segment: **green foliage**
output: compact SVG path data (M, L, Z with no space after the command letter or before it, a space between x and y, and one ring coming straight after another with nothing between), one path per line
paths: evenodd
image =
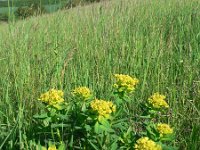
M88 149L110 149L114 150L121 149L133 149L136 141L140 137L147 137L152 140L160 144L168 141L168 143L174 139L173 134L161 136L157 129L156 124L157 119L153 117L148 117L144 120L144 116L136 116L136 114L129 115L132 110L126 106L130 106L134 101L126 94L121 95L122 90L115 89L112 102L116 107L116 111L113 115L109 114L108 118L99 114L99 112L95 113L93 109L92 103L94 98L87 94L90 93L89 89L83 88L77 88L76 92L73 92L74 98L70 101L68 101L62 109L58 109L47 103L44 103L46 109L40 111L43 112L34 116L35 120L35 135L39 135L46 134L46 137L48 137L48 141L53 141L59 145L64 143L66 141L65 145L69 148ZM130 84L129 81L138 82L138 79L129 79L128 81L126 77L118 84L131 87L132 91L135 89L134 84ZM108 108L104 106L104 103L98 103L97 106L100 111L107 112ZM31 141L38 139L38 136L31 135ZM54 94L46 96L49 100L53 100L50 96ZM155 114L160 114L161 110L157 110ZM134 124L143 125L140 127L135 127ZM158 120L160 120L164 117L160 116ZM44 141L40 139L40 143L44 143ZM164 147L169 148L165 143ZM88 97L86 101L84 95ZM141 117L143 118L143 120L137 119ZM124 91L125 93L127 89L125 87ZM65 134L69 136L60 136ZM145 116L149 116L148 112ZM44 102L47 100L44 97Z
M63 7L63 8L67 8L67 9L75 7L80 4L80 0L68 0L64 6Z
M15 14L16 16L23 19L24 18L26 18L34 15L34 12L31 8L27 7L20 7L16 10Z
M46 12L45 8L36 3L31 4L30 6L26 7L20 7L15 11L15 15L19 18L23 19L31 16L38 15L39 15Z
M18 1L14 1L9 3L7 2L1 2L0 0L0 10L1 8L1 7L8 8L5 10L9 11L9 7L12 8L16 7L17 9L14 13L16 17L15 19L22 19L35 15L40 15L44 13L47 13L47 10L45 10L45 5L47 5L49 6L57 4L57 5L61 5L58 9L62 8L63 9L67 9L75 7L81 5L83 5L95 2L100 2L101 0L64 0L42 0L44 1L36 0L31 0L27 1L22 0ZM0 11L0 20L3 21L8 21L8 15L3 14L2 15Z
M22 7L29 6L34 3L40 4L43 5L56 4L61 2L65 3L63 2L66 2L66 0L14 0L12 1L10 0L9 4L8 1L0 1L0 7L9 7L8 4L13 7Z
M42 114L41 110L45 110L44 106L36 101L39 96L41 91L45 91L51 88L62 89L65 93L65 97L66 101L71 101L70 90L80 85L86 85L95 91L97 98L101 97L107 99L116 100L115 96L111 96L111 73L119 73L134 74L140 79L140 83L135 93L130 99L132 103L126 106L128 115L129 116L136 114L137 123L148 119L156 114L152 111L150 116L144 114L150 111L149 109L141 105L141 101L146 100L154 92L159 91L166 95L171 108L161 116L164 122L170 122L174 127L176 134L175 141L171 144L182 149L199 149L199 126L200 122L199 115L200 105L199 101L200 95L200 89L199 78L200 74L199 67L200 54L199 47L200 5L199 1L195 0L190 1L180 0L154 1L114 0L114 1L81 7L65 11L60 11L54 14L46 15L16 22L12 22L0 24L0 126L0 149L30 149L30 145L36 143L36 145L41 141L47 141L52 138L51 134L48 129L41 132L40 128L36 130L34 114ZM131 142L128 127L123 125L121 130L126 131L122 136L121 143L125 143L126 148ZM117 128L122 122L126 122L126 117L113 122L113 128ZM61 137L68 137L62 129L62 122L56 125L61 126L60 133ZM141 124L136 124L137 130L143 130L146 128ZM124 109L118 109L115 115L119 118ZM95 141L89 140L90 145L96 146ZM35 141L30 139L31 135L38 137ZM84 126L85 130L93 130L88 126ZM54 134L57 141L59 141L55 129ZM74 141L75 137L71 136L69 141ZM38 121L38 123L45 124L51 121L46 122ZM116 147L116 142L112 142L112 147ZM39 143L42 145L47 147L47 143ZM59 143L51 142L58 147ZM37 135L33 135L36 133L44 133ZM160 119L159 114L156 119ZM69 116L67 112L66 118Z
M80 5L91 4L89 3L100 2L104 0L68 0L68 1L64 3L63 1L64 5L63 8L67 8L67 9L75 7Z
M8 15L9 14L0 14L0 21L6 21L7 22L9 18Z

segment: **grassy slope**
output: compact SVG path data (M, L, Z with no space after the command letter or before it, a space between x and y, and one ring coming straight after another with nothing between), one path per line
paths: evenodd
M200 129L199 125L200 105L199 101L200 97L200 59L200 38L199 34L200 22L200 4L196 1L191 2L184 0L172 0L159 2L156 0L148 1L117 0L112 3L104 3L60 12L35 18L9 25L8 29L0 30L0 121L1 130L0 135L2 141L10 134L9 138L5 140L10 148L14 147L16 140L21 141L21 147L26 146L23 134L26 134L24 129L30 129L32 116L39 108L36 100L41 92L48 90L50 88L55 87L64 89L67 98L70 93L70 90L76 86L86 85L93 89L97 93L97 97L106 98L111 90L110 85L112 82L111 77L113 73L123 73L137 76L140 80L140 85L136 91L135 96L139 101L147 99L153 92L159 91L166 94L173 113L169 118L169 123L173 125L177 135L175 144L181 147L179 149L197 149L200 145L200 139L199 137ZM133 110L137 110L137 101L133 106Z

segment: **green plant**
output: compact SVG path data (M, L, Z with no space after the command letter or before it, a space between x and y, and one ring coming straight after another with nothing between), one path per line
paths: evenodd
M23 19L34 15L34 12L31 8L27 7L20 7L15 11L15 15L20 18Z
M35 120L32 116L42 110L43 106L35 100L39 96L41 91L46 91L50 88L62 89L65 93L65 101L71 101L71 97L69 91L80 85L85 85L93 89L97 98L102 98L106 100L113 100L112 93L112 86L111 73L115 73L122 72L135 75L140 79L140 83L137 88L135 93L129 95L133 103L127 106L131 111L128 112L132 117L134 113L138 116L149 110L144 106L140 106L142 100L148 100L148 97L157 91L167 96L167 100L169 107L166 111L161 114L163 118L162 122L168 122L173 125L176 133L176 140L172 143L180 149L197 149L200 147L199 126L200 123L199 114L200 105L199 100L200 96L199 92L200 88L199 79L200 74L199 67L200 54L199 47L199 35L200 3L196 0L187 1L183 0L153 1L114 0L107 3L100 3L83 7L78 7L71 10L56 12L58 13L35 17L25 20L0 24L0 101L0 149L31 149L31 144L33 145L39 141L44 141L41 145L48 145L46 141L53 138L47 133L34 135L42 132L36 132ZM38 137L36 141L29 139L33 135ZM62 133L62 126L60 135L66 138L68 135ZM140 125L136 124L138 130L143 129Z
M70 101L64 101L62 91L53 89L41 95L39 99L41 101L46 105L45 111L41 110L42 113L34 116L38 122L37 126L41 128L40 134L45 131L49 131L49 141L53 140L58 145L64 146L64 141L69 141L69 143L65 143L65 147L68 147L82 149L110 149L114 150L121 149L126 149L147 150L153 148L157 150L173 148L162 143L166 141L171 141L174 139L173 134L173 130L169 125L155 122L162 120L163 118L160 113L162 108L168 108L169 106L165 100L165 96L156 93L145 102L145 105L148 111L144 112L146 113L138 116L128 113L132 110L128 108L133 102L129 96L135 89L136 84L140 81L127 75L117 74L115 76L117 81L114 85L113 101L109 101L100 99L96 99L92 96L92 92L86 87L81 87L77 88L72 91L73 99ZM134 124L141 126L135 128ZM60 135L68 135L66 138ZM159 120L155 118L159 116ZM138 137L142 137L139 140Z
M19 18L23 19L28 17L36 15L40 15L46 12L45 8L39 4L35 3L33 3L29 6L23 7L23 6L18 8L15 12L15 15Z
M0 14L0 21L4 21L7 22L9 18L7 14Z

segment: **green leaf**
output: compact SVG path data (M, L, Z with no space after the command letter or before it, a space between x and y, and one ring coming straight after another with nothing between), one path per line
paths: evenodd
M126 118L122 119L118 119L112 122L113 126L115 124L119 124L120 122L120 125L123 121L123 123L128 121L128 119Z
M85 102L84 102L81 109L83 111L81 112L86 112L87 110L87 108Z
M104 126L108 128L111 128L111 126L107 119L103 118L105 119L101 119L100 123Z
M102 131L113 133L115 132L112 128L107 126L101 125L99 127L101 130Z
M44 119L48 117L47 113L43 113L41 114L35 114L33 117L37 119Z
M61 119L61 120L65 120L69 119L70 116L67 114L63 114L59 113L58 115L57 113L57 117Z
M100 128L104 131L109 132L113 132L115 131L111 128L111 124L109 123L107 119L103 118L104 119L101 119L100 123L103 125L100 125Z
M71 147L73 147L74 135L71 135L71 139L69 145Z
M115 101L118 106L119 106L123 103L122 99L118 98L117 97L116 101Z
M56 115L57 113L56 114L56 109L52 108L51 110L50 108L50 116L52 116L52 117Z
M140 132L141 135L146 136L147 136L147 132Z
M116 128L122 131L126 130L126 126L125 126L121 123L116 124L112 125L112 126L115 130Z
M86 125L84 126L86 130L86 131L90 131L92 129L90 125Z
M47 148L43 146L42 147L39 143L37 146L36 144L36 150L47 150Z
M159 139L162 141L171 141L175 139L175 138L174 134L168 134L170 135L165 135Z
M117 150L118 149L117 140L116 142L112 143L111 148L111 150Z
M92 140L88 140L88 141L92 147L96 150L99 150L97 146L90 141Z
M146 126L147 133L148 137L149 137L154 140L157 140L158 137L157 136L150 125L148 126Z
M122 138L116 134L111 134L110 136L111 138L116 140L116 142L120 140L118 139Z
M129 127L126 133L127 135L131 133L133 131L132 128L133 127Z
M66 148L65 144L62 142L60 146L59 145L58 150L65 150Z
M94 129L95 133L98 133L96 134L100 133L100 123L99 125L98 120L95 124Z

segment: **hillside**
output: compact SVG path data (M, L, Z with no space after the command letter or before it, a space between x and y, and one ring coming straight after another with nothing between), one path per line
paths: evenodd
M199 34L200 22L200 3L196 0L189 1L185 0L152 1L128 0L114 0L110 2L104 2L57 12L27 19L12 23L0 25L0 118L0 149L29 149L30 143L30 135L34 135L34 120L33 115L41 111L42 105L38 103L38 99L41 93L47 91L52 88L62 89L65 93L65 98L70 101L71 90L79 86L86 86L95 91L97 98L110 98L112 89L111 84L113 84L112 75L116 73L129 74L137 77L140 82L133 95L134 103L128 107L131 108L130 115L135 116L144 110L139 109L139 102L146 100L153 92L159 92L166 95L170 108L167 112L167 116L164 120L171 124L174 129L176 135L172 145L177 147L181 150L185 149L196 150L200 147L200 117L200 66L200 38ZM42 136L38 141L44 138Z

